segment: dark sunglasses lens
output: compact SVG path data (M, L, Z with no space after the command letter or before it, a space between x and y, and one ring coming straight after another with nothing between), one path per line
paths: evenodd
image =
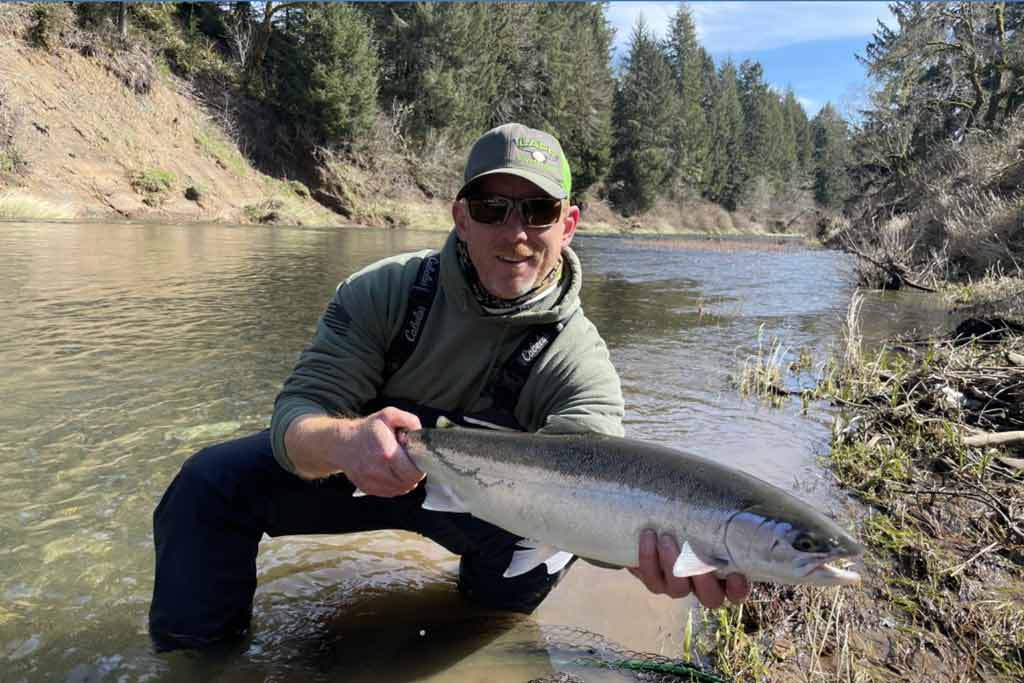
M534 198L522 200L522 211L526 223L531 226L540 226L549 225L555 222L559 218L561 211L561 200L546 198Z
M468 205L470 216L479 223L492 224L502 223L505 219L511 202L507 199L494 197L496 198L486 198L468 199Z

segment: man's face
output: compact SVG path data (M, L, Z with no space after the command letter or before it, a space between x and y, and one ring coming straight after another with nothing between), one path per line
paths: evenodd
M464 201L454 202L452 211L459 237L466 243L470 257L483 285L492 295L504 299L514 299L528 292L555 267L563 247L571 243L579 218L579 210L564 200L561 215L553 224L541 227L525 226L520 210L513 210L505 222L498 224L479 223L473 220ZM537 186L517 176L502 174L496 174L481 178L473 194L478 197L496 195L516 199L547 196Z

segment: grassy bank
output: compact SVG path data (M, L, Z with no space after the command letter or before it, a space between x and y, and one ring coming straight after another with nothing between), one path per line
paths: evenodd
M952 338L910 342L894 340L875 353L862 354L858 337L858 300L855 296L848 319L844 357L832 360L819 387L801 399L829 401L838 408L828 465L838 485L857 501L854 514L857 534L867 548L860 589L757 587L748 605L726 610L719 617L721 633L711 647L721 670L745 681L1007 681L1024 679L1024 420L1024 339L1013 324L961 326ZM789 399L779 380L785 374L777 344L765 344L763 352L746 364L739 383L746 391L772 402Z

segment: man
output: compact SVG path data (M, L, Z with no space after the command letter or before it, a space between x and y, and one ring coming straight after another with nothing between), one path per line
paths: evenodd
M502 577L519 537L467 515L423 510L422 475L398 444L398 431L431 426L440 414L462 425L550 432L595 431L621 436L623 408L620 384L602 339L580 308L581 265L569 246L579 221L579 208L570 204L571 176L563 151L553 136L514 123L487 131L473 146L452 211L455 227L441 251L404 254L374 264L343 281L318 324L314 338L277 398L270 431L206 449L186 461L154 513L156 574L149 629L158 648L203 647L240 634L248 627L256 581L255 558L262 533L273 535L350 532L394 528L418 532L460 555L459 589L469 600L493 608L531 612L559 580L543 565L515 579ZM681 597L693 591L707 607L744 599L750 587L742 577L677 579L670 572L679 550L674 539L646 531L640 540L640 566L631 570L652 592Z

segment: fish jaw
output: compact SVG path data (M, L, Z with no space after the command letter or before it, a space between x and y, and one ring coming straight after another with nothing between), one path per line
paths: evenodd
M823 561L807 562L808 569L799 583L818 586L842 586L859 585L861 581L861 575L854 569L838 565L838 561L852 566L851 556L843 556L836 558L829 558Z
M809 585L826 586L848 586L859 585L861 582L861 576L858 572L837 567L826 563L813 570L804 577L804 583Z

